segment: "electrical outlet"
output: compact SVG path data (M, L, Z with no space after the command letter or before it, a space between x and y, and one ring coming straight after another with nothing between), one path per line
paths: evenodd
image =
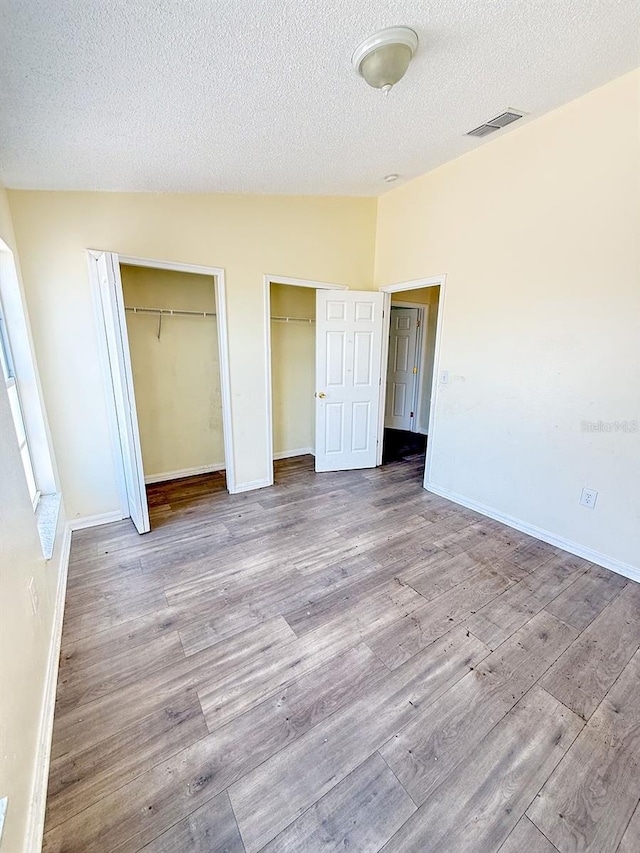
M28 587L29 592L33 611L34 615L37 614L39 605L39 598L37 589L34 578L31 578Z
M583 488L582 491L580 502L581 505L593 509L595 506L598 494L596 490L587 488Z

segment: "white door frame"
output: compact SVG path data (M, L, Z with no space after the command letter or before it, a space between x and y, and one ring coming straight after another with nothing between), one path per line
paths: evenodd
M388 340L390 328L390 314L392 295L394 293L430 287L439 286L440 290L436 323L436 334L434 355L433 376L430 403L429 437L427 443L426 461L423 484L424 488L428 488L433 457L435 450L437 430L437 413L440 370L440 357L446 286L446 273L435 276L391 284L380 287L379 290L385 294L384 311L383 340ZM381 387L379 418L379 427L381 440L384 434L384 416L386 400L386 382L388 355L388 345L383 351L381 370ZM378 465L382 464L383 441L380 440L378 448Z
M394 307L403 308L418 309L419 326L416 341L416 359L418 369L414 379L414 388L412 398L412 408L414 412L414 417L411 432L425 434L424 430L419 429L419 417L421 409L423 394L423 385L422 381L424 366L425 346L424 348L425 335L429 314L429 305L404 301L392 301L389 311ZM387 338L387 351L389 348L390 338ZM381 437L384 438L384 432Z
M267 457L269 461L269 481L265 485L273 485L274 481L273 421L272 380L271 314L271 284L281 284L314 289L335 290L348 290L349 286L345 285L266 274L263 277L265 331L264 332L265 348L265 368L266 386L265 390L267 413Z
M130 256L104 250L94 250L88 249L87 258L96 258L105 253L114 255L118 264L202 275L214 278L214 285L220 366L223 432L226 480L228 493L236 493L233 439L231 419L231 405L225 275L223 268ZM102 369L108 413L109 428L115 463L119 499L123 518L129 517L120 434L118 429L117 406L124 406L124 400L116 400L114 396L114 385L111 374L111 365L107 354L106 336L99 335L99 342ZM99 298L99 282L95 280L95 265L89 262L89 267L95 311L100 328L104 328L106 320ZM123 343L128 349L128 338ZM114 328L113 333L119 338Z

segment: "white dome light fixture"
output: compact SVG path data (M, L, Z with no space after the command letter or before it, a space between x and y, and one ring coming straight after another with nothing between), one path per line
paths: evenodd
M391 89L405 74L418 45L418 36L413 30L407 27L398 26L385 29L371 36L361 43L352 56L352 63L356 71L370 86L381 90L387 94Z

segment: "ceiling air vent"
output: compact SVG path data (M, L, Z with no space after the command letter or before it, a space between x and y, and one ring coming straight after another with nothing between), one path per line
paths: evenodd
M468 132L466 135L477 137L483 137L508 125L522 118L524 114L511 110L507 110L496 117Z

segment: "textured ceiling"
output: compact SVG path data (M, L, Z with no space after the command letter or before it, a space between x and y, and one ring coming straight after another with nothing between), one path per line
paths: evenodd
M480 142L463 134L510 106L530 114L513 128L638 66L639 0L270 0L2 0L0 27L0 181L13 188L376 195L389 188L382 177L394 171L406 181L497 137ZM421 45L404 79L388 97L370 88L351 70L350 55L363 38L384 26L406 24L417 31Z

